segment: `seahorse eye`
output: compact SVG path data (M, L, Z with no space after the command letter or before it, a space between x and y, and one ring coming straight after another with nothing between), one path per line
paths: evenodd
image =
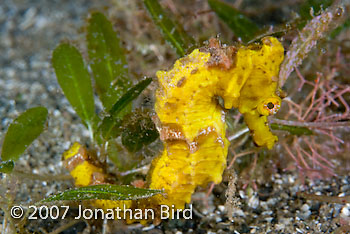
M266 116L276 114L280 108L281 100L279 97L273 97L265 100L258 106L258 112L261 114Z
M272 102L270 102L266 105L268 109L272 110L275 106Z

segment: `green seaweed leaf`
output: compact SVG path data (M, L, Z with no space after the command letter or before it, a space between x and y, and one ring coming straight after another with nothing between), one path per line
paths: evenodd
M102 103L107 111L112 107L112 106L131 85L131 83L128 74L128 66L123 49L120 44L120 40L113 28L111 23L101 12L96 12L91 15L88 23L87 36L88 52L90 60L90 64L95 81L96 89Z
M231 5L219 0L208 0L208 3L211 8L219 17L223 21L227 24L237 37L240 37L244 43L246 43L253 39L257 34L259 27L251 20L239 11L231 6Z
M120 124L121 114L124 109L125 108L129 105L130 105L133 100L138 97L145 88L152 82L152 78L146 78L128 90L113 106L109 112L111 116L108 116L104 118L99 128L102 134L103 138L108 140L111 136L114 128L115 131L116 129Z
M43 132L47 118L48 112L46 108L42 107L35 107L27 110L19 116L11 123L5 136L3 144L1 157L2 161L7 161L11 160L15 162L31 143ZM11 167L11 162L7 162L2 164L1 168L5 169Z
M194 46L195 40L185 32L185 30L178 24L174 22L170 19L162 8L158 1L159 0L144 0L144 4L146 8L151 16L154 22L157 26L161 32L165 39L175 50L177 54L181 57L185 56L188 51Z
M142 155L138 154L134 154L126 152L124 148L120 145L120 143L113 139L113 140L108 141L107 150L108 157L117 167L119 172L122 172L130 170L136 167L142 159ZM129 183L131 182L130 180Z
M156 140L159 136L158 132L155 125L150 116L150 112L146 110L142 111L138 110L130 114L125 116L125 122L123 125L121 137L122 139L122 144L131 152L135 152L139 150L144 146L149 144Z
M290 134L299 136L306 135L313 135L313 131L305 127L295 126L272 123L271 126L270 124L271 129L276 130L288 131Z
M57 78L58 82L62 89L66 97L72 106L83 122L88 128L90 132L92 139L94 125L94 121L98 118L95 113L94 101L93 97L93 93L90 76L88 71L84 64L83 59L79 51L73 46L67 43L62 43L54 50L53 55L52 62Z
M130 103L141 94L142 91L152 82L152 78L146 78L131 88L114 104L109 112L110 114L114 116L118 116L121 111Z
M147 198L163 192L160 190L153 190L149 189L137 188L129 186L115 185L94 185L90 186L84 187L68 190L63 192L49 197L44 199L39 202L63 201L76 201L96 199L111 200L135 200Z
M121 131L120 127L122 122L121 118L115 118L111 116L106 116L102 121L99 126L99 130L103 139L109 140L110 139L116 138L120 135Z
M0 163L0 173L11 173L14 167L14 162L11 160L3 162Z

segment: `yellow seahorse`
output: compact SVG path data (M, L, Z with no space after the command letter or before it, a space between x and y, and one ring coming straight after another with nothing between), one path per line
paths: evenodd
M197 186L206 186L209 182L220 183L222 178L222 173L226 166L226 160L229 143L225 136L226 129L225 112L218 103L216 96L223 97L225 109L238 108L243 115L257 145L272 148L277 138L271 133L267 124L267 116L276 113L282 101L276 93L278 70L283 58L284 48L277 39L272 37L262 39L263 44L257 48L251 47L241 47L236 51L234 47L221 48L217 41L212 40L207 48L202 51L196 49L190 55L178 60L170 71L161 71L157 72L159 87L157 91L155 109L161 124L160 136L164 144L164 150L160 157L154 162L151 177L150 189L165 189L168 198L161 198L158 203L183 208L184 204L190 202L192 194Z
M206 186L209 182L220 183L222 179L222 173L226 166L226 160L229 143L226 137L225 109L238 108L250 130L254 141L259 146L264 146L271 149L277 140L276 136L272 134L267 124L267 116L275 113L280 109L281 99L277 94L277 86L279 67L284 57L284 49L280 42L274 37L264 37L261 44L236 47L230 46L222 47L218 41L214 39L210 40L208 46L200 49L196 49L190 54L176 61L171 71L157 71L159 87L156 93L156 100L155 109L158 119L157 123L164 149L160 155L152 161L152 166L149 172L150 180L149 189L164 189L166 196L159 195L138 203L128 202L128 207L146 207L155 208L162 204L181 209L191 201L191 196L197 186ZM107 208L120 205L120 202L101 201L95 206ZM77 183L79 177L83 177L83 173L74 173ZM221 97L224 102L224 109L219 103L217 97Z

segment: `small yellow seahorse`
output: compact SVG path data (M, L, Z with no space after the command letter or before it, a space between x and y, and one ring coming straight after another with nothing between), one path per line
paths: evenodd
M189 55L178 60L170 71L161 71L157 72L159 87L156 94L156 102L155 109L160 121L160 135L164 145L164 150L160 157L154 161L151 176L150 189L165 189L168 198L161 198L159 204L174 205L179 208L183 208L185 203L189 203L196 186L206 186L209 182L220 183L222 178L222 173L226 166L226 160L229 143L225 136L226 129L225 112L218 103L216 96L223 97L225 109L237 108L244 116L245 121L250 129L254 140L257 145L272 148L278 138L271 133L267 123L267 116L277 112L281 103L281 99L276 93L279 67L283 59L284 50L279 41L272 37L267 37L262 40L264 44L237 48L231 47L221 48L217 40L211 40L209 46L203 50L196 49Z
M166 196L159 195L137 203L128 203L130 207L155 208L162 204L181 209L191 201L191 196L197 186L206 186L209 182L220 183L222 179L222 173L226 166L226 160L229 143L226 137L225 109L237 108L244 115L244 119L250 130L254 141L259 146L264 146L271 149L277 140L276 136L272 134L267 124L267 116L274 114L280 109L281 99L276 93L279 67L284 57L284 49L280 42L274 37L264 37L261 44L236 47L231 46L222 47L218 41L214 39L210 40L208 46L200 49L196 49L190 54L176 61L171 71L157 71L159 87L156 93L156 100L155 109L158 118L157 123L164 149L160 156L154 159L149 174L150 180L149 189L164 189ZM103 201L103 207L114 207L120 203ZM85 177L82 173L72 173L78 186L79 177ZM224 108L218 103L217 96L223 97ZM92 171L99 171L91 167L88 175L92 175Z

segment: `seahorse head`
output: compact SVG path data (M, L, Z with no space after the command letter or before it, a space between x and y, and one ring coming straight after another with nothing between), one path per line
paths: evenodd
M267 125L267 116L276 114L280 108L281 104L281 98L278 94L278 75L279 67L283 60L284 54L282 45L276 38L268 37L262 39L262 45L251 47L253 68L246 82L241 90L239 100L239 111L244 114L245 120L252 133L255 143L260 146L266 146L271 149L278 138L271 133Z

